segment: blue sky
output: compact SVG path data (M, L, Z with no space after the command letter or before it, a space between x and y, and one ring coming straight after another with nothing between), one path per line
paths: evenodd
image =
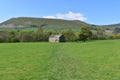
M66 19L72 19L70 20L76 19L80 20L93 24L98 24L100 25L105 24L109 24L120 23L120 0L0 0L0 22L2 22L10 18L17 17L28 17L49 18Z

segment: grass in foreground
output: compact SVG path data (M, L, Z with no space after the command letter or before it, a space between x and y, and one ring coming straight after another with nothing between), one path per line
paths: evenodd
M120 78L120 48L120 41L118 40L110 40L108 41L99 41L83 43L10 43L0 44L0 80L119 80Z

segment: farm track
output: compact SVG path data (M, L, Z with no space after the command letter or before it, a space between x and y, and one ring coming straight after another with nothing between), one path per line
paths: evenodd
M77 68L77 64L74 58L65 53L65 49L63 45L61 44L55 44L54 47L55 47L54 50L54 64L50 66L52 66L52 69L48 69L51 70L48 72L52 72L52 75L50 77L51 80L68 80L75 79L76 76L75 76L78 69Z

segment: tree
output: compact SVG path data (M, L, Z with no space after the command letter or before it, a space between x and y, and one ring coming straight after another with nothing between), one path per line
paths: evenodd
M97 29L97 34L98 40L105 40L106 38L106 36L104 30L100 28Z
M64 35L66 41L75 41L76 37L73 31L71 30L66 30L61 33Z
M43 33L43 31L42 27L39 27L37 31L37 33Z
M4 42L5 41L3 36L0 35L0 43Z
M120 33L120 28L115 28L114 31L114 33Z
M33 42L34 40L34 39L31 32L20 32L19 35L19 41L22 42Z
M30 27L35 28L39 26L36 25L30 25Z
M89 27L82 27L79 34L79 40L86 42L86 40L91 40L92 38L92 32Z
M0 31L0 42L7 42L8 40L8 32L6 31Z
M16 36L16 32L12 31L8 32L8 42L19 42L18 38Z

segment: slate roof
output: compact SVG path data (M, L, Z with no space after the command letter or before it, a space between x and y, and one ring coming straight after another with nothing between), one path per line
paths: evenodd
M58 38L62 36L62 34L59 34L55 35L51 35L50 38Z

